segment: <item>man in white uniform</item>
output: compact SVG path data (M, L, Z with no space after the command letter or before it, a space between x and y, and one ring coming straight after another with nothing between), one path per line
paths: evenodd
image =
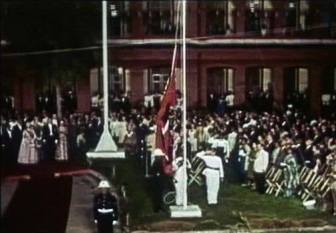
M175 171L174 176L174 183L176 194L176 198L175 196L176 201L176 205L183 205L184 185L184 181L185 179L187 183L188 182L188 178L184 179L183 159L183 157L182 156L178 156L177 158L173 160L173 170ZM191 169L191 165L187 159L187 169Z
M201 152L196 155L205 161L206 167L203 172L203 175L205 175L207 191L207 201L209 205L216 205L218 202L218 193L220 185L220 181L224 181L224 174L222 162L221 157L217 156L215 152L216 148L212 148L212 150L211 151Z

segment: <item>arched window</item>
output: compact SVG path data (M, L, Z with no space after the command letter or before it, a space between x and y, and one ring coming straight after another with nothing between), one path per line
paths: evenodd
M170 74L170 68L168 67L156 67L148 69L148 86L149 92L154 93L160 93L162 94L164 90L168 79Z
M222 34L222 35L226 34L230 34L235 31L235 28L233 12L235 9L235 5L234 7L233 1L228 0L220 1L216 0L218 1L209 1L205 3L206 5L206 11L207 11L206 15L207 33L211 35L218 34Z
M267 91L271 89L272 77L272 71L270 68L262 67L252 67L247 69L246 81L247 89L246 89L248 93L251 92L258 92L263 91L263 92Z
M230 68L216 67L217 68L212 68L208 69L207 74L207 90L208 94L214 94L218 96L225 94L229 91L233 91L234 87L234 69Z

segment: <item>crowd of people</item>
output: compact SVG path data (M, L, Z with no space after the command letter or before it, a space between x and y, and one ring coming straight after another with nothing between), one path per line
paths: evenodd
M188 158L191 162L196 156L214 155L219 157L222 162L223 174L219 176L230 182L237 182L254 188L260 193L265 193L265 175L269 168L273 166L283 169L285 176L285 196L289 197L297 195L300 188L298 177L299 168L305 166L324 176L333 177L332 192L335 204L336 197L335 192L336 131L336 123L334 119L320 118L312 119L291 105L283 113L246 111L231 108L221 111L219 115L210 104L209 109L203 110L190 109L187 114ZM33 115L26 113L1 116L1 153L6 164L35 164L45 161L63 161L74 160L85 161L87 151L96 147L103 129L103 119L101 115L101 111L93 106L92 113L71 113L65 117L59 118L54 114L49 115L45 112ZM139 108L133 108L128 103L119 106L118 110L110 112L109 126L112 136L119 147L124 147L127 155L140 161L144 168L148 165L152 176L164 175L164 171L153 168L155 161L154 152L155 148L156 112L150 105ZM169 116L170 126L169 131L173 138L172 149L174 159L179 157L182 140L181 108L175 108ZM157 202L158 198L154 198L156 207L159 211L161 207ZM217 203L212 193L210 199L212 203ZM148 156L152 162L146 165ZM154 195L162 195L162 189Z

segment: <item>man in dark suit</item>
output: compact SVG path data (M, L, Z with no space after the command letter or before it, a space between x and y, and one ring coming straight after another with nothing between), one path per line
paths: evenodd
M47 123L43 126L42 133L42 140L43 146L42 144L43 156L43 160L49 161L53 161L55 158L55 154L56 146L58 142L59 137L57 127L56 125L52 124L52 120L49 118L48 117Z
M18 155L22 139L22 127L17 120L17 119L14 118L10 123L10 128L11 140L10 145L11 149L10 150L12 154L10 155L11 157L11 164L16 164L17 162Z

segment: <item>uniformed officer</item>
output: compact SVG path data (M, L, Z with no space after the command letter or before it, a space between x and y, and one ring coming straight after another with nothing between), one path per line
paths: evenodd
M206 184L207 190L207 201L209 205L216 205L218 202L218 194L220 185L220 181L223 182L224 180L224 172L223 168L222 159L218 156L216 154L216 147L212 146L210 151L205 151L201 152L196 155L197 156L204 160L206 167L203 171L203 175L205 175Z
M94 197L94 220L97 226L98 233L112 233L113 231L113 221L117 220L118 218L118 206L116 197L110 193L110 186L108 181L104 180L99 183L98 188L99 193Z
M182 156L180 155L174 160L173 161L173 169L175 173L174 174L174 183L176 194L176 205L181 205L183 204L184 186L184 181L188 183L187 178L184 178L184 171L183 166L184 160ZM187 168L190 169L191 167L191 165L189 161L187 159Z

